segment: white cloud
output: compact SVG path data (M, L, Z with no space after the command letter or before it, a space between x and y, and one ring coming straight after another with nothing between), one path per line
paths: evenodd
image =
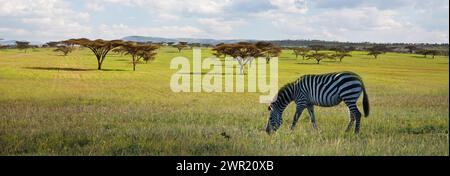
M306 0L271 0L270 3L278 8L277 10L282 12L293 13L306 13L308 9Z
M203 28L207 29L210 33L218 35L223 34L228 34L232 33L235 27L244 25L246 23L242 20L234 20L236 21L231 20L227 20L216 18L202 18L197 20L199 24L201 24Z
M381 0L377 1L357 0L340 1L336 0L207 0L192 0L188 1L172 0L82 0L73 1L63 0L0 0L0 37L9 39L50 40L59 40L77 37L102 38L114 39L130 35L143 35L169 37L235 38L274 39L309 39L388 42L448 42L449 22L448 1L442 0L432 0L428 1L416 0ZM111 14L118 15L118 18L111 18Z
M89 27L82 25L83 22L88 22L90 19L90 15L85 12L78 12L70 9L67 3L61 0L18 0L12 1L4 0L0 0L0 18L13 22L6 25L5 24L1 24L0 28L8 28L8 31L3 30L0 34L16 39L35 39L40 40L50 38L64 38L73 35L80 35L89 31Z
M104 6L101 4L97 2L93 1L89 2L87 2L85 6L86 6L86 8L90 11L97 12L102 11L104 10Z

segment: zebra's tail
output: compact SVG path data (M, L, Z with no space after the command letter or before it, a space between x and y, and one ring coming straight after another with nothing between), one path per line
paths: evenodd
M368 96L366 92L365 86L363 86L363 103L364 117L368 117L369 115L370 108L369 105L369 100Z

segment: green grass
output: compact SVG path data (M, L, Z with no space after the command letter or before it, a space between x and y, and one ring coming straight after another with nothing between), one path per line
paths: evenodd
M343 62L323 61L318 65L312 60L295 59L291 51L284 51L279 59L279 86L293 81L303 74L323 73L347 70L360 74L364 81L370 98L371 116L362 120L362 129L359 135L344 132L348 120L346 107L342 104L332 108L315 107L319 131L313 131L308 115L304 112L295 131L288 130L296 108L292 103L284 114L284 123L278 132L269 136L264 131L268 115L267 105L258 103L260 93L173 93L169 86L170 77L178 70L170 70L169 65L172 58L180 55L175 48L161 48L155 62L137 65L137 71L133 73L129 56L109 55L103 65L104 71L97 71L95 57L87 50L77 51L66 57L60 56L49 49L38 49L25 54L17 50L0 50L0 155L445 155L449 156L449 108L449 57L424 58L418 55L389 53L381 55L376 60L362 52L353 52L353 58L344 58ZM192 51L184 50L182 56L192 57ZM210 51L203 49L203 57L211 56ZM229 140L221 136L222 131L231 136Z

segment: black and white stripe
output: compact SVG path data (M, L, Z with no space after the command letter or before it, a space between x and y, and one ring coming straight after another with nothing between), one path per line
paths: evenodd
M318 75L304 75L294 82L289 83L281 88L274 100L269 107L270 115L269 121L266 129L268 133L278 129L282 122L282 113L289 103L293 101L296 103L297 107L291 129L294 129L303 110L306 108L308 111L314 128L317 128L315 120L314 109L314 105L325 107L331 107L337 105L343 101L349 107L350 121L347 130L348 132L350 130L356 120L355 132L358 133L360 128L360 124L361 114L357 107L356 103L362 92L363 94L363 107L366 118L369 114L369 103L367 94L361 77L354 73L350 72L336 72L338 73L333 73Z

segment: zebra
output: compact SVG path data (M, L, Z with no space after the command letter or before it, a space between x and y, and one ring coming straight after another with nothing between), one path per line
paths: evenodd
M356 120L355 133L359 133L360 127L361 112L358 109L356 103L362 92L363 94L363 106L365 118L369 116L369 100L361 77L353 72L344 71L346 72L340 72L317 75L305 75L293 82L287 84L281 88L278 93L270 104L268 108L270 112L270 116L267 124L266 131L269 134L278 129L282 123L282 114L283 112L290 102L294 101L296 104L296 112L291 127L293 131L304 109L307 109L314 129L317 129L314 111L314 105L325 107L330 107L338 105L343 101L349 109L349 122L346 131L350 131Z

